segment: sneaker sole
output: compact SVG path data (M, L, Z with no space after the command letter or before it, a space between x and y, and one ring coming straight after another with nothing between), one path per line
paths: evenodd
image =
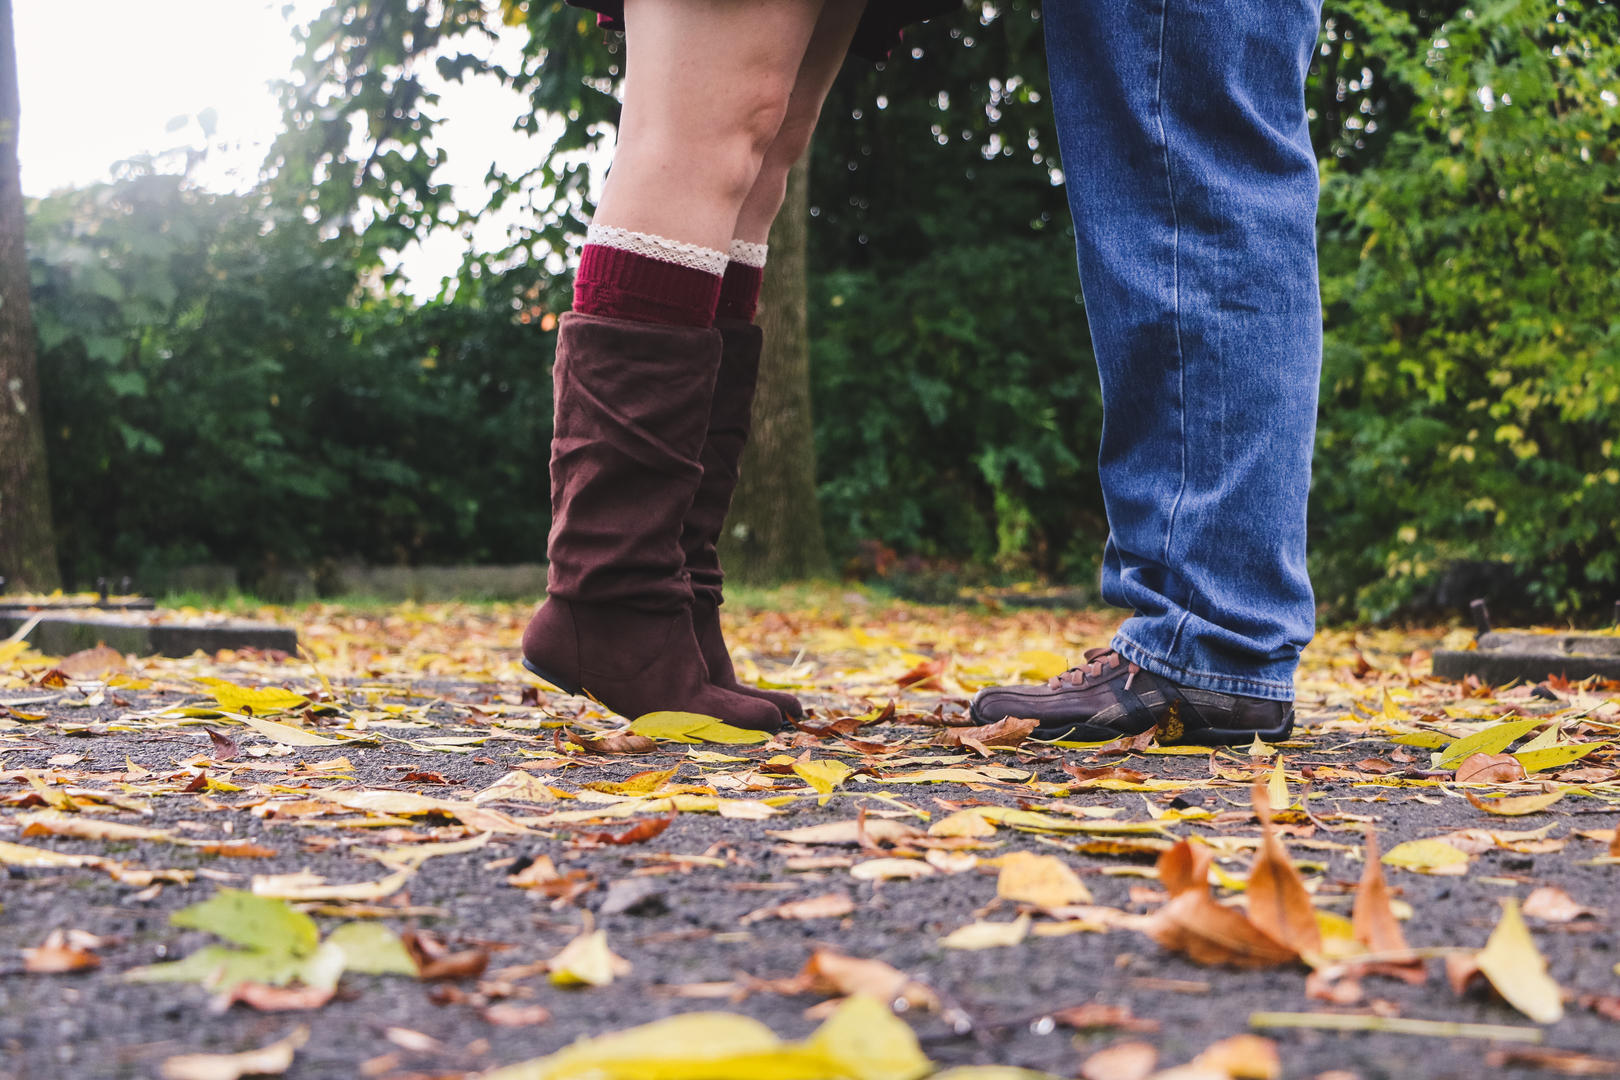
M1162 731L1156 740L1162 745L1195 745L1202 746L1250 745L1257 736L1263 742L1283 742L1291 736L1295 718L1294 711L1290 708L1278 726L1263 729L1206 727L1185 728L1179 737L1165 738ZM1123 731L1110 727L1095 727L1083 722L1037 726L1031 734L1032 738L1048 741L1103 742L1134 737L1142 732ZM977 725L990 723L970 707L970 716Z

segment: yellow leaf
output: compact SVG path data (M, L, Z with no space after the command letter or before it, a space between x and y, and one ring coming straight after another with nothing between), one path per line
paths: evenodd
M1027 935L1031 920L1027 913L1010 923L995 923L979 921L961 927L942 938L940 942L944 947L963 950L976 950L1012 946L1021 943Z
M858 994L845 1000L825 1023L803 1043L784 1043L764 1024L742 1015L712 1012L690 1013L619 1032L582 1040L550 1056L485 1074L485 1080L874 1080L916 1080L932 1068L907 1025L893 1016L886 1006Z
M604 793L620 795L648 795L658 790L675 775L679 766L665 770L647 771L634 774L623 781L615 782L602 781L585 784L587 788Z
M309 704L309 698L281 687L250 688L211 678L202 678L198 681L208 686L214 698L227 712L239 713L249 708L256 714L285 711L302 707Z
M411 875L411 870L403 869L376 881L334 885L328 885L317 875L303 872L277 875L254 875L250 889L254 895L300 901L325 901L340 900L371 901L385 898L399 891Z
M549 786L534 774L520 770L512 770L471 797L475 803L497 800L533 803L555 803L556 799Z
M1605 741L1580 744L1555 746L1521 752L1514 754L1527 773L1531 773L1559 767L1569 764L1609 744Z
M602 986L610 984L617 975L627 974L632 969L630 963L609 950L604 931L598 930L577 936L549 962L549 978L553 984L566 987L583 985Z
M925 862L916 859L894 858L875 858L860 862L850 869L851 875L860 880L873 880L912 879L933 874L935 869Z
M1029 903L1043 909L1050 909L1070 904L1091 903L1091 895L1074 871L1056 856L1035 854L1027 852L1014 852L1003 857L997 883L997 895L1011 901Z
M1496 724L1462 738L1454 740L1440 753L1436 768L1452 768L1471 755L1478 753L1489 755L1501 752L1518 739L1545 721L1539 718L1527 719Z
M236 720L275 742L295 746L323 746L338 745L342 741L312 733L291 725L275 722L244 714L228 714L229 718Z
M930 825L928 832L929 836L942 837L982 838L996 834L996 827L978 809L966 809L954 812Z
M794 773L802 779L819 794L824 795L830 794L844 783L854 770L844 762L833 760L817 760L819 761L795 762L792 768Z
M1440 839L1425 839L1405 842L1396 846L1383 856L1382 860L1384 864L1431 875L1466 875L1469 862L1468 854Z
M1020 679L1035 682L1044 682L1069 669L1069 661L1062 655L1046 650L1028 650L1018 654L1017 661L1019 668L1018 675Z
M762 732L739 728L712 717L686 712L664 711L646 714L634 721L628 730L632 733L652 738L685 743L749 744L767 741L768 735Z
M1544 811L1561 800L1566 792L1562 790L1553 792L1533 795L1495 799L1482 799L1470 792L1465 792L1465 796L1478 809L1497 816L1523 816Z
M1267 793L1271 810L1275 812L1290 808L1292 800L1286 780L1283 757L1279 755L1268 782Z
M1544 1024L1556 1023L1564 1015L1560 989L1547 973L1546 962L1537 949L1520 913L1517 901L1510 898L1503 901L1503 913L1485 948L1475 957L1479 968L1503 998L1533 1021Z
M804 1043L805 1050L823 1055L836 1071L834 1075L847 1076L855 1080L913 1080L929 1072L932 1065L921 1050L915 1035L907 1024L895 1016L887 1005L865 995L856 995L847 999Z

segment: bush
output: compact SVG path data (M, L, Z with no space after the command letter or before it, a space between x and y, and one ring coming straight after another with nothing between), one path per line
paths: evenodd
M50 197L30 206L30 251L58 544L66 577L82 584L100 574L144 577L170 564L200 560L227 561L246 571L350 556L380 562L533 560L542 556L549 515L546 493L551 335L513 320L511 281L420 310L361 281L351 250L301 222L280 217L260 197L205 194L174 176L139 175Z
M1572 614L1612 600L1620 564L1620 307L1620 172L1617 168L1620 22L1612 3L1537 0L1464 10L1428 34L1380 2L1354 6L1364 49L1413 103L1376 162L1326 165L1323 212L1323 287L1328 326L1312 520L1319 594L1336 607L1378 618L1425 602L1452 565L1492 563L1541 610Z
M1096 476L1095 441L1101 418L1100 395L1075 271L1072 231L1052 227L1044 232L987 244L940 247L905 270L833 272L815 279L812 296L814 407L824 520L831 543L846 554L862 539L872 539L909 553L996 562L1004 568L1089 576L1106 533Z

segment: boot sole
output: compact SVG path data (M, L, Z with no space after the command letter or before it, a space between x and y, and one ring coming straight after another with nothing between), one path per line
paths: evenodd
M1249 745L1257 737L1264 742L1281 742L1290 738L1294 725L1294 713L1291 708L1279 724L1271 728L1228 728L1210 727L1186 728L1179 738L1157 740L1163 745ZM1093 726L1082 721L1037 727L1030 737L1038 740L1051 741L1101 742L1133 737L1142 733L1107 727ZM970 716L975 724L982 725L991 722L979 715L975 709L970 709Z
M524 668L539 678L571 696L581 696L585 693L582 686L560 679L537 666L525 657L521 661Z

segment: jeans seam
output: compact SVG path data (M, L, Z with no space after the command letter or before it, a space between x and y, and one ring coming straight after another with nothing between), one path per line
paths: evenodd
M1163 152L1166 186L1169 196L1172 230L1171 244L1172 262L1172 308L1178 381L1177 410L1181 476L1178 490L1170 508L1161 558L1166 569L1170 564L1170 553L1177 516L1187 487L1187 463L1185 353L1182 331L1179 267L1179 221L1171 156L1168 143L1168 132L1164 117L1164 97L1163 88L1169 0L1162 0L1156 67L1154 79L1154 106Z
M1116 633L1116 638L1145 656L1187 675L1213 681L1271 687L1279 689L1291 689L1293 684L1289 682L1250 676L1234 676L1220 673L1206 672L1176 664L1156 654L1121 631Z

